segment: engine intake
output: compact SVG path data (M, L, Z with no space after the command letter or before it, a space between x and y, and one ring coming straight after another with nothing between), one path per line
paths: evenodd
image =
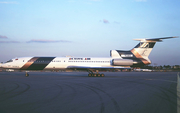
M112 61L112 65L117 66L132 66L133 64L133 60L129 59L113 59Z

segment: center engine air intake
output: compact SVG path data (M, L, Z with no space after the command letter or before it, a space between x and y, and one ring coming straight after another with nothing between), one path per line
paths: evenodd
M132 66L133 64L133 60L127 59L113 59L112 61L112 65L117 66Z

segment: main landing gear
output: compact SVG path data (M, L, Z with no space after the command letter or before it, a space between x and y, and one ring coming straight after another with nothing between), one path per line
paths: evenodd
M92 70L88 70L88 74L89 72L88 77L104 77L105 75L103 73L101 74L98 73L98 70L96 70L96 74L95 72L94 74Z

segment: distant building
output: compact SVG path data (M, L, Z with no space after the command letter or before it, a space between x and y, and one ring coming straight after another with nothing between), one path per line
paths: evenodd
M173 68L171 69L180 69L180 65L175 65L171 67Z

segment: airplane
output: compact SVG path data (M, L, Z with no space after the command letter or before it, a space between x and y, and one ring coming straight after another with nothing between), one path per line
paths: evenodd
M110 57L24 57L14 58L2 64L1 65L2 68L7 69L22 70L26 71L26 77L30 76L29 75L27 71L34 70L49 70L53 71L66 70L84 70L88 72L88 76L91 77L102 77L106 76L102 73L102 74L97 73L100 71L110 69L108 70L121 69L130 69L134 67L137 67L151 64L151 62L148 57L152 50L156 42L162 42L163 39L178 38L176 37L163 37L163 38L143 39L133 39L139 41L140 41L134 48L128 51L116 50L110 50Z

